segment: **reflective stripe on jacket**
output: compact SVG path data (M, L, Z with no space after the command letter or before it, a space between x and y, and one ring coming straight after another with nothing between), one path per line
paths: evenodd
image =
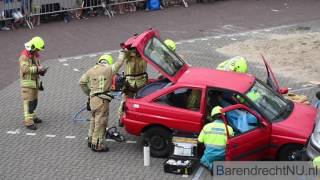
M227 141L227 133L225 125L223 121L221 120L215 120L215 121L204 126L198 138L198 141L204 143L207 148L207 146L210 147L225 148ZM228 126L229 135L232 136L234 135L233 129L228 125L227 128Z

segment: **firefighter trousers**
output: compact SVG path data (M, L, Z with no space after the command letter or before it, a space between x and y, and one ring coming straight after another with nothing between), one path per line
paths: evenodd
M21 88L22 99L23 101L24 119L24 124L27 126L33 125L34 124L34 120L36 117L35 111L37 107L38 101L38 89L28 88Z
M89 132L88 135L90 139L91 137L91 143L98 146L102 147L106 147L106 142L105 137L107 124L108 120L109 110L109 100L103 99L97 96L94 96L90 98L91 115L92 115L90 122Z

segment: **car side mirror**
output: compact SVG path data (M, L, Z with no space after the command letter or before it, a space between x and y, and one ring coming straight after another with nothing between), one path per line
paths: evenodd
M280 88L279 90L281 95L282 94L287 94L288 92L288 88L286 86L285 88Z

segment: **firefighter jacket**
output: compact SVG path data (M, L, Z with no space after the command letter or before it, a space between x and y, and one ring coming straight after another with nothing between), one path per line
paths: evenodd
M23 50L21 53L19 60L20 68L20 83L21 87L26 88L38 89L39 87L39 81L38 68L39 63L37 59L39 56L38 52L33 54L26 50Z
M123 63L123 58L120 58L117 62L111 65L105 64L98 64L91 68L84 74L82 76L80 79L80 86L84 93L90 96L94 96L100 94L104 94L108 93L111 89L112 83L112 78L115 73L119 70Z

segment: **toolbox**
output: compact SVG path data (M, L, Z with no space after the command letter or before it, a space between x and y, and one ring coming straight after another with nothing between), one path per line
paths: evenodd
M164 163L164 172L178 174L190 175L191 174L199 167L198 148L197 141L197 136L193 135L175 135L175 133L172 139L172 146L170 154L168 158Z

